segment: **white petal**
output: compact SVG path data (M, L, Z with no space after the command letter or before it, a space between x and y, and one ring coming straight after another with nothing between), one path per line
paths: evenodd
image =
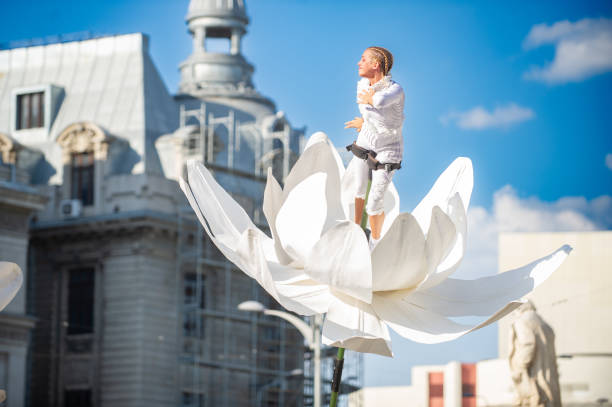
M456 229L451 219L438 207L434 205L431 215L431 220L425 243L426 267L427 278L421 284L421 286L428 284L430 279L433 278L440 262L452 249L457 238Z
M264 193L263 208L264 216L265 214L274 242L274 248L278 261L282 264L289 264L293 260L282 247L279 238L276 227L276 220L277 214L282 204L283 197L281 188L277 181L272 174L272 168L268 168L267 181Z
M316 244L307 259L304 271L313 279L329 286L334 289L364 301L370 304L372 293L372 270L368 245L365 235L360 227L351 221L345 221L328 230Z
M443 281L456 270L464 256L466 244L467 227L466 214L459 194L457 193L449 201L447 208L447 213L439 213L439 219L431 222L430 229L432 234L434 229L436 234L446 234L442 245L446 246L441 250L444 254L441 259L436 259L438 263L434 271L429 274L427 280L418 288L429 288ZM446 224L445 230L440 230L441 224ZM454 226L451 229L449 222Z
M9 262L0 262L0 310L4 309L16 295L23 282L23 277L21 269L17 264Z
M283 287L281 281L295 281L300 272L288 266L270 263L266 259L261 242L265 235L258 230L248 229L241 237L237 253L239 259L236 265L243 270L249 272L269 294L279 302L284 308L302 315L311 315L326 312L332 297L327 288L314 284L294 284L296 287Z
M276 289L280 297L285 297L299 303L311 311L307 313L302 312L302 315L322 314L328 312L330 304L334 298L330 291L330 289L327 285L319 283L309 278L306 274L303 273L291 281L287 283L276 282Z
M336 206L332 208L329 204L331 210L339 211L343 214L340 202L340 179L339 169L331 147L328 143L317 142L304 151L299 158L286 178L283 193L285 197L298 185L304 180L314 174L321 173L325 173L327 176L326 198L331 199Z
M411 214L405 213L398 216L386 235L384 235L372 252L372 269L373 291L400 290L415 287L425 278L427 270L424 266L425 254L425 238L417 222Z
M317 206L316 210L325 208L324 222L319 232L319 236L339 221L347 219L342 207L340 193L340 181L339 168L334 157L333 147L323 142L317 142L304 151L286 178L283 193L283 201L280 211L285 210L303 219L294 219L284 228L285 232L296 222L309 222L311 217L310 210L311 203ZM297 187L315 175L320 176L325 174L323 191L318 189L310 196L303 196L309 203L298 201L294 195L291 209L287 208L287 201ZM282 246L288 254L302 264L307 252L300 255L287 249L287 244L295 245L295 240L291 243L285 242L279 226L288 219L279 220L280 212L276 221L277 230ZM320 219L313 219L317 226ZM306 243L302 248L307 247Z
M324 132L318 131L313 134L308 140L305 147L305 150L309 148L316 143L321 142L325 142L329 146L338 167L338 172L341 180L345 170L344 165L342 160L338 152L333 144L329 138Z
M341 347L358 352L378 354L384 356L392 357L390 334L387 327L378 317L370 305L351 297L338 293L336 298L330 305L323 327L323 343L330 346Z
M469 158L459 157L439 176L434 185L425 197L412 212L425 234L429 228L430 216L433 206L439 206L443 211L448 213L447 206L451 198L458 192L460 196L464 207L467 210L473 185L473 173L472 164Z
M553 253L520 268L487 277L471 280L448 279L436 286L425 290L418 290L409 296L410 302L418 306L446 316L465 316L472 315L483 316L490 315L510 301L518 300L526 295L547 278L561 265L572 249L568 246L564 246Z
M200 162L190 161L187 165L188 179L181 182L181 187L187 196L192 207L198 216L204 227L208 227L214 236L230 248L235 248L241 234L248 228L256 228L244 210L216 181L210 172Z
M305 151L310 148L316 143L325 142L325 143L329 142L329 139L325 132L320 131L316 131L318 132L313 133L308 139L305 145L304 150Z
M317 173L310 176L301 182L290 191L276 217L276 230L283 249L297 262L303 266L313 247L320 238L325 225L327 214L327 203L324 197L327 177L325 173Z
M410 296L405 300L399 300L396 296L374 293L372 307L382 320L386 322L392 329L405 338L421 343L431 344L449 341L490 324L510 313L524 302L521 301L513 302L507 305L485 321L475 326L459 324L435 312L415 306L409 302Z
M246 274L253 278L252 270L243 268L236 252L240 239L234 227L230 226L226 226L228 232L215 236L212 232L200 206L193 194L190 184L186 182L183 178L179 179L180 186L197 216L207 234L211 240L226 258L243 270ZM215 230L220 231L221 227L217 225ZM226 221L221 217L220 217L221 221ZM223 240L216 237L223 237ZM209 211L210 207L205 209ZM229 246L225 243L228 243L232 246ZM223 222L219 222L222 226Z
M357 193L358 186L356 172L358 170L357 161L352 159L349 163L345 172L341 180L341 196L343 209L348 219L354 219L354 212L355 208L354 204L354 200Z

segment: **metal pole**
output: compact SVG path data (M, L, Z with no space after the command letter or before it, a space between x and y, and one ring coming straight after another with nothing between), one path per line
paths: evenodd
M344 355L345 349L340 347L338 350L337 355L334 366L334 371L331 385L332 389L330 401L330 407L336 407L337 403L338 395L340 390L340 386L344 361ZM366 206L368 199L371 186L371 171L369 175L370 179L367 187L364 207L362 215L361 227L365 230L367 223L367 217Z
M314 396L314 407L321 407L321 328L322 318L320 314L316 314L314 318L315 318L314 329Z

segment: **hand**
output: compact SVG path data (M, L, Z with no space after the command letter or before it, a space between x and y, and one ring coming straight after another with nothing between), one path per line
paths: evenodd
M358 96L358 103L361 104L366 104L373 105L373 96L376 90L372 89L368 89L370 90L365 90L361 92Z
M352 120L347 122L345 122L345 129L351 128L355 128L358 132L360 132L364 121L362 117L356 117Z

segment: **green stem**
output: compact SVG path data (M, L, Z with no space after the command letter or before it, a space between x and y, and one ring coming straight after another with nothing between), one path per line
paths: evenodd
M337 355L334 367L334 373L332 381L332 390L330 400L330 407L336 407L337 403L341 380L345 348L338 348ZM365 201L360 226L365 231L368 219L365 207L368 199L371 186L371 180L370 180L367 187Z
M366 229L368 218L366 210L366 206L369 196L369 194L371 186L371 180L369 180L366 192L364 207L362 213L361 222L360 227L365 231Z
M334 368L334 374L332 380L332 390L330 400L330 407L336 407L340 386L342 371L344 360L344 354L345 348L338 348L337 356L335 361Z

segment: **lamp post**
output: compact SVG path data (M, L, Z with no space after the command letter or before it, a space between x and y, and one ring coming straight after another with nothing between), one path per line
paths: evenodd
M246 301L238 305L238 309L243 311L263 313L265 315L275 316L283 319L293 325L305 338L309 348L314 354L314 393L313 397L314 407L321 407L321 371L320 367L321 361L321 315L315 315L314 320L314 329L312 328L302 320L294 315L287 312L267 309L264 305L256 301Z

